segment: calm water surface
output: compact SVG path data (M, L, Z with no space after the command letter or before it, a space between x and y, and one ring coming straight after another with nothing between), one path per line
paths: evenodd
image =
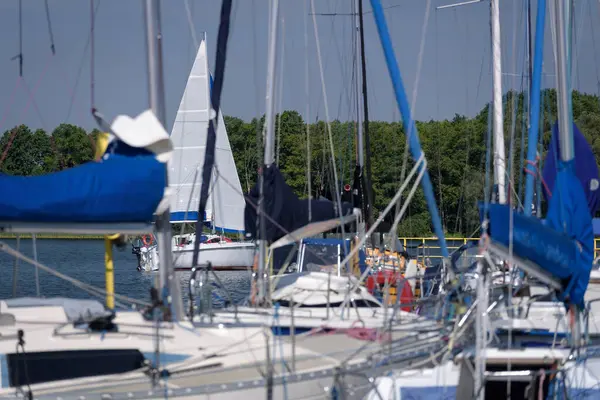
M37 241L38 262L64 274L99 288L105 289L104 252L104 242L100 240L57 240L41 239ZM156 273L143 273L136 270L136 257L131 252L131 246L129 245L122 251L114 249L115 273L115 292L137 299L149 301L149 291L157 277ZM40 270L39 275L41 297L52 297L61 296L77 298L92 298L88 293L61 279ZM248 295L250 288L249 273L245 271L217 272L223 283L231 293L234 301L240 302ZM35 267L20 260L18 269L17 296L36 296ZM0 299L10 298L13 294L13 272L14 258L0 251L0 266L3 270L0 280ZM21 239L19 248L27 256L33 257L32 239ZM179 274L182 286L182 294L187 298L187 286L190 274L185 272ZM15 248L17 240L2 239L0 240ZM215 302L219 304L218 297Z

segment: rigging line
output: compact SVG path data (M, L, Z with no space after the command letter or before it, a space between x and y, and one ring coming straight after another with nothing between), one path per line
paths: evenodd
M47 128L47 126L45 123L37 103L35 99L34 94L35 92L31 90L30 89L25 79L23 79L23 84L26 91L28 95L31 98L31 102L37 115L38 119L39 119L42 126L42 127ZM39 84L39 81L38 83L34 89L35 90Z
M314 13L309 13L309 15L314 16L327 16L331 17L340 16L356 16L356 13L316 13L312 12ZM399 4L395 4L397 5L392 5L384 7L381 8L384 10L392 9L395 8L400 7L403 5ZM361 15L371 14L374 12L372 11L364 11Z
M92 115L96 109L95 104L95 47L95 19L94 0L90 0L90 87L91 105Z
M192 14L189 3L189 0L183 0L186 12L187 20L194 46L195 49L198 49L199 44L196 33L194 24L193 23Z
M320 109L323 99L322 92L321 94L318 98L317 109L318 111ZM335 37L332 33L329 38L329 41L327 45L327 49L332 47L332 42ZM329 60L329 56L331 52L327 52L326 55L327 59L325 61L325 68L327 68ZM331 32L334 32L334 21L332 18L330 28ZM338 47L335 49L339 51ZM317 40L316 37L315 40Z
M41 263L25 255L19 251L14 249L6 243L0 241L0 250L29 264L35 266L44 271L65 281L70 283L79 288L91 294L104 296L106 295L106 291L102 289L94 287L94 286L83 282L57 271L56 270ZM124 295L121 295L114 293L115 298L133 304L146 306L150 306L151 304L147 302L134 299Z
M583 20L584 6L583 8L584 3L580 1L580 11L578 19L576 21L576 13L574 9L576 5L575 1L573 1L572 6L573 9L571 14L572 20L572 26L577 27L577 28L572 28L572 42L573 40L572 48L574 48L574 57L572 57L571 63L576 68L572 68L573 72L571 74L571 86L573 87L576 81L578 90L581 86L580 85L579 58L579 42L578 38L580 38L583 30L584 24L580 22L578 28L576 23Z
M336 168L334 147L332 133L329 110L325 81L320 44L318 29L318 25L316 20L316 16L313 15L313 22L315 41L322 89L326 119L326 126L329 139L329 143L331 154L331 164L334 180L335 193L339 218L341 219L343 215L342 208L341 195L338 184L338 176ZM340 226L342 237L345 237L345 228L342 223ZM314 0L311 0L311 9L314 13L315 6L314 5ZM344 241L344 250L346 250L346 244ZM347 260L346 262L340 265L347 265Z
M25 108L22 113L21 120L25 116L29 106L33 104L38 117L43 127L48 128L45 124L38 106L35 100L35 95L43 79L48 71L53 56L54 55L50 54L47 59L45 65L32 90L30 90L25 79L26 78L22 78L23 84L26 91L28 95L28 102Z
M10 149L18 131L18 127L16 127L11 131L11 135L8 141L5 149L0 158L0 166L1 166L7 155Z
M258 155L259 149L261 149L264 141L263 134L264 126L261 126L262 119L260 115L259 103L261 104L259 92L259 86L258 84L259 80L258 76L257 57L258 52L257 47L258 39L257 41L256 6L256 2L253 0L251 11L253 23L253 38L252 42L253 50L252 54L253 66L255 102L256 108L255 130L256 140L256 149L255 154L257 171L262 167L263 162ZM258 218L256 222L258 226ZM255 178L258 178L255 173Z
M595 33L593 20L592 19L592 15L591 2L588 2L588 12L590 23L592 35L591 36L592 40L594 57L595 63L595 70L597 83L600 83L600 76L598 68L599 65L598 61L598 57L596 43Z
M0 120L0 128L1 130L5 122L6 118L8 115L14 104L15 97L18 90L21 84L22 78L17 76L13 90L10 95L9 100Z
M334 42L338 62L339 62L341 73L341 78L343 82L348 81L353 82L355 70L354 65L351 63L346 62L345 52L342 52L334 27L333 21L332 20L331 34L331 38L330 40ZM340 119L342 104L342 97L344 97L348 110L352 110L352 106L354 95L354 90L349 90L347 85L342 85L343 88L340 92L340 99L338 103L338 109L336 119ZM352 84L348 85L352 88ZM354 55L354 50L351 54ZM350 74L348 70L351 70Z
M22 77L23 75L23 60L22 37L23 32L22 25L22 0L18 0L18 14L19 36L19 53L15 56L11 58L11 62L13 60L18 60L19 62L19 76Z
M281 20L281 32L280 34L281 38L279 74L278 103L279 112L277 116L277 136L276 159L276 166L279 167L279 163L281 143L281 118L283 111L283 90L284 82L283 75L285 55L285 19L282 15Z
M50 40L50 44L52 55L55 55L55 45L54 38L51 21L50 12L48 1L49 0L45 0L45 11L48 29L49 36Z
M414 115L416 105L418 89L420 78L427 31L431 7L431 0L427 0L424 18L421 33L421 38L417 64L417 68L414 87L413 88L411 103L411 115ZM401 183L405 179L408 160L408 152L410 145L410 139L413 133L414 132L407 132L406 138L400 179ZM402 198L403 197L399 197L396 207L395 213L396 219L400 211Z
M517 95L515 90L516 84L516 76L512 76L511 93L511 127L510 132L509 155L509 159L507 167L507 174L509 182L510 183L514 184L514 150L515 152L514 144L516 128L516 116L518 109L518 99L516 100ZM517 28L521 23L517 24L517 16L515 12L513 12L513 22L514 28L513 32L512 45L513 50L512 54L513 68L516 72L517 64L517 56L516 52L517 46ZM512 197L510 189L507 200L509 205L512 203ZM516 9L516 1L513 0L512 7ZM522 78L521 83L522 85Z
M521 84L522 100L518 100L522 103L522 118L520 130L519 168L513 172L518 172L518 178L519 184L517 198L520 205L523 197L524 188L523 184L524 180L524 176L523 172L525 155L525 138L530 124L531 92L532 87L533 55L531 48L532 44L531 29L531 2L528 0L524 7L527 11L526 24L524 28L524 32L526 39L524 46L524 52L527 52L527 56L523 58L524 70L525 68L525 63L528 70L528 77L527 90L524 89L525 74L521 74ZM513 175L513 180L512 184L516 185L516 180ZM515 111L518 113L518 102Z
M438 32L439 24L438 26L437 8L435 12L435 45L435 80L436 102L436 116L438 119L440 115L439 86L439 69L438 65L439 45L438 41L439 31ZM440 205L440 214L443 226L446 227L444 216L444 212L442 190L441 158L441 146L436 146L437 152L437 158L438 186ZM436 124L436 132L437 140L442 144L440 133L439 124Z
M91 33L87 39L86 44L83 51L83 55L79 66L75 83L72 90L69 85L62 69L58 71L63 72L61 75L65 81L65 85L69 89L71 96L68 110L67 115L65 121L69 120L75 100L75 94L77 90L80 80L83 69L87 51L90 45L91 39ZM96 5L94 12L96 16L100 5L99 1Z
M306 108L306 140L307 162L307 167L308 203L308 219L310 223L312 220L312 210L311 206L312 192L312 177L311 168L312 158L310 142L310 107L309 84L309 75L308 52L308 22L307 13L309 0L305 0L304 5L304 39L305 61L305 84Z

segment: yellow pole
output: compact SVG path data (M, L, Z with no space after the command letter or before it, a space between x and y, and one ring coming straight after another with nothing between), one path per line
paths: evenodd
M105 273L106 295L106 304L107 308L111 310L115 308L114 289L114 270L112 242L111 236L105 236ZM112 235L115 236L119 235Z
M121 236L119 234L105 235L105 275L106 297L106 307L111 310L115 308L114 287L114 268L113 255L112 242ZM109 135L103 132L98 135L96 139L95 154L95 160L100 161L107 147L108 143Z

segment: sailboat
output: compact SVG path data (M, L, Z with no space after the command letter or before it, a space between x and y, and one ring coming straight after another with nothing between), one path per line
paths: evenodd
M233 241L224 234L240 233L244 231L244 217L245 201L224 122L223 114L219 112L219 118L215 156L215 165L207 209L203 220L212 228L211 234L198 236L194 233L174 235L172 239L172 250L175 269L191 269L194 241L201 240L202 257L211 262L212 266L215 270L244 270L253 265L255 246L252 242ZM169 187L172 192L170 222L174 224L192 224L197 221L201 171L205 155L207 128L210 117L210 93L212 89L212 77L209 71L206 44L206 37L200 43L177 113L171 133L171 140L174 146L173 156L168 169L169 175ZM159 270L158 249L153 239L144 240L144 244L140 248L140 264L138 268L145 271Z
M442 364L428 370L386 374L376 380L376 387L369 397L392 398L397 394L437 398L443 398L442 389L452 398L486 398L486 390L497 396L514 396L520 398L599 398L598 379L589 373L598 365L592 358L590 335L583 338L582 332L591 333L579 317L583 313L589 313L592 302L587 299L593 249L592 214L597 208L596 194L598 175L593 156L573 121L569 69L569 1L555 0L554 5L557 36L557 77L558 121L553 130L553 142L544 174L547 184L549 209L545 222L531 216L531 207L533 175L528 176L528 193L524 206L524 215L505 204L484 204L481 208L481 217L485 232L479 247L485 261L479 261L477 267L477 285L475 345L451 358L465 366L444 382L439 377L453 365ZM507 286L508 302L505 297L492 299L490 287L494 268L493 261L496 257L525 271L531 290L542 287L546 288L545 298L557 299L553 307L542 305L546 309L547 329L532 325L527 315L538 295L532 292L524 312L502 310L502 304L512 307L510 295L513 287ZM536 48L532 95L532 114L528 157L533 166L537 142L540 83L546 1L540 0L537 5ZM559 319L565 316L565 309L571 313L570 325L563 330L570 336L558 335ZM381 4L374 10L384 22ZM501 324L508 321L513 323L510 328L502 330ZM492 321L498 307L500 311L500 320ZM421 374L425 383L409 378ZM491 7L498 11L498 1L491 1ZM545 336L546 343L538 339ZM532 140L531 132L537 133ZM461 323L467 319L467 313Z

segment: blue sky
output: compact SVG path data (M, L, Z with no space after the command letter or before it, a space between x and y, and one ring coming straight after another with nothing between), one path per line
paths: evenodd
M50 131L61 122L75 123L89 129L96 127L90 115L90 49L87 45L90 34L90 2L82 0L49 0L51 18L57 54L52 56L43 0L23 0L23 31L24 83L34 94L32 102L23 84L13 93L18 77L18 63L9 59L18 53L18 0L2 0L0 4L0 24L3 38L0 45L0 125L3 132L20 123ZM484 2L450 10L435 10L436 6L450 4L451 0L431 0L415 114L417 119L451 118L455 113L473 115L491 98L489 3ZM141 0L94 0L99 4L96 20L95 59L95 98L98 109L111 119L120 114L135 115L148 106L146 60ZM268 0L234 0L234 4L222 106L225 114L237 116L247 120L264 112L266 79ZM296 109L304 114L308 103L312 120L325 117L311 16L305 14L305 0L280 0L280 16L284 19L285 31L279 39L284 41L283 96L280 109ZM351 36L352 18L347 16L317 16L331 118L350 119L354 112L348 104L353 44ZM168 131L174 118L196 50L194 46L184 0L162 0L162 16L164 39L164 59ZM427 0L382 0L408 96L412 98ZM595 0L576 1L574 88L591 93L597 93L597 53L600 49L599 5ZM372 14L365 14L366 40L371 118L378 120L398 120L399 117ZM523 73L524 35L522 0L501 0L503 72L518 74ZM213 65L220 7L220 0L188 0L193 28L199 38L206 31L211 66ZM315 0L317 13L350 13L352 0ZM552 75L554 67L548 18L545 51L545 71ZM309 99L305 95L305 54L304 39L305 15L308 25ZM521 87L521 77L504 75L504 90ZM554 76L547 75L544 86L554 86ZM370 12L370 2L365 0L365 11Z

